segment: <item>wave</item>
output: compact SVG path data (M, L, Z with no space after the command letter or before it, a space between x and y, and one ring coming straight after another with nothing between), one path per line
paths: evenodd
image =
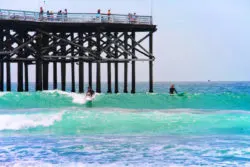
M205 93L197 94L185 94L182 96L170 96L167 94L147 94L141 93L133 95L131 94L99 94L92 103L91 105L85 101L84 94L73 93L69 93L61 91L43 91L45 92L13 93L4 93L0 94L0 109L27 108L55 108L74 107L78 107L107 108L113 108L136 109L170 109L181 108L204 109L231 110L250 110L250 94L238 93L203 94Z
M38 127L47 127L51 126L57 121L61 121L63 113L62 111L61 113L53 114L26 114L8 115L0 115L0 131L3 130L16 130L33 128Z
M229 111L225 110L221 111L210 111L205 110L203 111L190 109L166 110L156 110L152 111L148 110L139 110L135 109L125 110L109 108L111 109L93 109L71 108L48 112L44 111L19 113L8 111L9 114L0 114L0 132L3 133L33 134L64 135L88 135L111 134L116 134L135 135L139 134L146 135L186 135L219 134L225 134L250 135L250 131L249 127L250 121L250 116L249 111Z

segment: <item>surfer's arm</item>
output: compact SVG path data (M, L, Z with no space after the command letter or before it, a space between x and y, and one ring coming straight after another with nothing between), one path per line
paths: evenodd
M174 90L177 95L179 93L175 90L177 89Z

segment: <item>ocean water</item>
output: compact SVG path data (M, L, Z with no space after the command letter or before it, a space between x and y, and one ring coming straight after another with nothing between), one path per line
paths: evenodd
M52 91L21 93L14 92L10 93L0 93L0 166L13 166L17 167L38 166L44 167L57 166L139 166L224 166L250 166L250 82L211 82L207 83L189 82L176 83L177 90L184 94L180 96L171 96L167 93L170 83L155 83L155 93L151 94L147 93L148 83L137 83L137 94L98 94L92 103L86 103L83 94L64 92L57 90ZM34 84L29 88L34 91ZM102 85L105 93L106 85ZM122 82L119 87L122 91ZM13 84L13 89L17 85Z

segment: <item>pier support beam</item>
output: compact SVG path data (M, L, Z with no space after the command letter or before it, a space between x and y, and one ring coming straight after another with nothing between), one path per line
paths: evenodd
M38 57L36 61L36 91L42 91L42 62L40 58L40 55L38 55Z
M49 62L43 62L43 90L48 90L49 84L48 86L49 72ZM42 43L43 41L43 46L47 46L49 42L49 37L47 36L43 36ZM48 52L45 52L44 55L48 55Z
M149 64L149 92L152 93L153 93L153 61L150 61ZM150 32L149 41L149 51L151 54L152 56L153 54L153 34L154 33ZM151 59L154 57L150 56Z
M82 60L83 59L79 60L79 93L84 93L84 65ZM83 33L81 32L78 33L79 37L79 45L83 46ZM79 56L82 57L83 57L84 53L83 54L83 50L84 49L80 48Z
M92 88L92 62L89 62L88 65L88 73L89 71L88 76L88 82L89 82L88 86ZM89 38L88 41L88 48L90 51L91 48L91 44L92 46L91 42L91 38ZM88 35L90 36L93 34L90 32L88 32Z
M0 63L0 91L4 91L4 64L1 60ZM0 50L3 50L3 41L4 43L3 38L3 29L0 29Z
M36 63L36 91L42 91L43 84L42 81L42 54L41 50L42 46L42 39L43 35L41 35L40 38L37 39L37 45L36 50L37 48Z
M4 91L4 63L2 62L0 62L0 91Z
M7 91L9 91L10 93L11 89L11 68L10 70L11 66L10 68L10 62L7 62L6 65L6 76L7 74L6 78L7 76L6 81L6 85Z
M136 79L136 66L135 61L132 61L132 85L131 83L132 88L131 92L133 95L136 91L136 84L135 86ZM136 46L134 40L135 42L135 32L132 32L132 40L133 38L132 43L132 51L133 55L135 55L135 48ZM132 57L134 58L136 57Z
M61 63L61 89L62 91L66 91L66 64L63 60ZM61 50L62 56L66 56L66 44L63 42L61 45ZM63 32L61 35L61 36L64 40L66 37L65 33ZM65 58L61 58L64 60L65 60Z
M112 77L111 74L112 76L111 68L111 64L109 61L107 64L107 84L108 90L107 88L107 93L112 93L112 80L111 82ZM107 45L109 45L111 41L110 40L110 32L108 32L107 35L108 39L107 40ZM107 51L109 52L107 53L110 54L111 50L110 47L109 47ZM110 56L109 54L108 57L109 59L110 57Z
M128 93L128 64L126 61L124 64L124 93ZM128 32L125 32L124 35L124 40L125 50L128 50ZM128 59L128 55L125 51L124 55L124 59Z
M72 86L71 91L73 92L77 91L75 89L75 64L73 60L71 63L71 79L72 81L71 88ZM71 55L73 58L74 54L74 45L71 45ZM71 33L71 41L73 41L74 37L74 33Z
M55 91L58 87L57 82L57 62L53 62L53 88ZM54 44L53 53L55 55L57 55L57 47L56 42L57 42L56 38L53 38L53 46ZM54 35L56 35L55 33Z
M96 72L96 91L97 93L101 93L101 66L100 62L97 62L96 65L97 66L96 69L97 67ZM101 56L100 53L101 50L100 45L101 40L100 37L100 33L99 31L96 35L97 39L97 53L99 57Z
M24 66L25 68L25 91L28 92L29 90L29 85L28 72L28 65L26 62Z
M115 93L119 93L119 81L118 74L119 76L118 71L118 62L115 62L114 66L115 64ZM118 59L119 58L118 55L118 47L119 46L115 45L115 58ZM115 33L115 37L117 40L118 34L118 33Z
M17 80L18 79L17 91L19 92L23 92L23 62L18 62L18 67L17 72L18 76Z
M57 88L57 62L53 62L53 89L56 90Z
M49 63L48 62L44 62L43 65L43 90L48 90L48 81L49 69L48 66L49 68Z

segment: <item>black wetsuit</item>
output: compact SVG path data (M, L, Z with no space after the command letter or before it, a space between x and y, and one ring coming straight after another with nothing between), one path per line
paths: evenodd
M177 92L175 88L170 88L169 93L172 94L176 93L177 95Z
M86 93L89 94L92 96L93 96L95 92L92 90L90 90Z

